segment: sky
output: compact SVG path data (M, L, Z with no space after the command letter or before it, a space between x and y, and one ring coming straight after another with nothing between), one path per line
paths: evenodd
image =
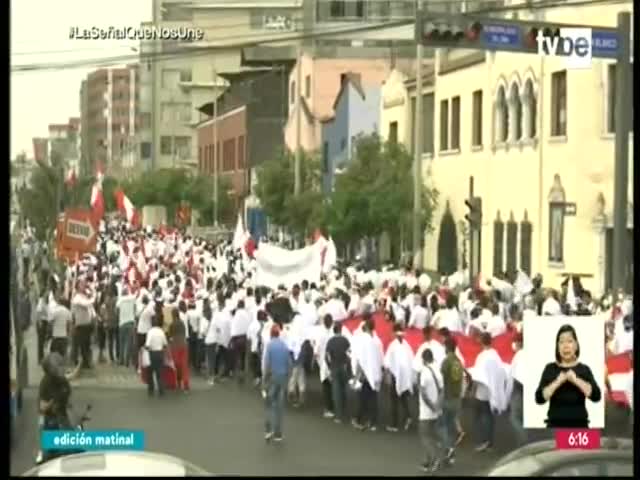
M136 55L130 48L140 46L138 41L108 40L69 40L69 31L72 26L83 28L116 26L120 27L139 26L141 22L150 20L152 15L151 0L11 0L11 66L45 63L65 63L71 61L100 59L131 54ZM80 87L87 74L98 67L62 68L56 71L11 72L11 159L24 150L29 158L33 157L32 137L48 137L48 124L66 123L70 117L80 117Z

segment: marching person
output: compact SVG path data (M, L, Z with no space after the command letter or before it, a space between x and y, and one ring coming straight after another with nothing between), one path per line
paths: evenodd
M324 361L330 373L330 386L332 397L331 405L333 406L334 422L339 424L348 421L348 416L347 391L350 374L350 342L343 334L343 326L339 323L333 323L333 336L327 340L324 350ZM329 323L330 315L325 316L325 326Z
M121 366L128 367L131 363L133 356L133 346L132 346L135 321L135 296L129 293L128 287L124 286L122 293L116 304L116 309L118 313L118 330L119 340L118 359Z
M74 320L74 342L77 346L73 360L74 365L78 363L78 354L81 354L81 369L87 369L93 368L91 350L91 335L93 327L92 320L93 305L95 301L95 297L94 293L90 291L88 284L83 280L79 280L77 284L77 290L71 301L71 309Z
M443 379L435 364L431 350L427 348L422 353L423 367L418 375L419 395L419 435L425 455L421 468L423 472L432 473L436 472L440 467L444 458L444 453L441 447L442 441L439 424L442 413L443 389Z
M265 424L265 440L268 441L272 440L278 442L283 441L283 418L288 379L292 368L292 361L288 347L280 337L280 327L275 323L271 328L270 335L271 338L265 348L263 371L263 388L266 392L266 399L267 418Z
M316 360L319 366L319 374L323 392L324 408L323 416L326 418L333 418L335 413L335 405L333 393L334 388L332 384L335 379L331 374L330 365L331 355L327 349L332 336L334 323L330 314L326 314L323 319L323 326L320 330L316 340L315 351ZM338 330L340 332L341 326Z
M162 327L162 318L154 315L153 322L153 326L147 331L144 347L149 352L149 359L148 392L149 396L153 396L154 392L154 382L159 395L163 396L165 391L163 375L165 356L168 346L168 342L164 331Z
M244 382L245 368L247 349L247 334L251 321L251 317L249 313L246 309L244 300L238 300L237 307L231 323L230 333L231 337L230 341L230 345L232 353L234 374L240 384Z
M361 384L359 403L359 412L357 418L354 422L354 426L361 430L368 428L372 432L377 431L378 415L378 395L381 386L384 357L382 343L375 333L374 323L371 317L367 316L364 325L362 334L357 343L356 353L356 377Z
M384 366L390 378L391 423L386 430L390 432L397 432L401 426L406 430L410 429L411 421L411 414L409 408L409 399L413 391L414 376L413 369L413 362L414 358L412 349L404 338L404 332L400 324L394 324L395 339L389 344L384 359Z
M177 386L185 393L190 392L190 376L188 356L187 337L187 325L181 320L178 309L173 309L173 321L169 328L169 339L171 347L171 354L175 365L177 376Z

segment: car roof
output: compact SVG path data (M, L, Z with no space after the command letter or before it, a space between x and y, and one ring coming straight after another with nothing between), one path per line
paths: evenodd
M533 456L542 453L556 450L556 444L555 440L545 440L537 442L531 443L509 453L496 462L494 468L504 465L527 456ZM601 450L622 450L633 449L633 443L632 439L627 438L607 437L601 438Z
M609 445L614 448L608 448L603 439L603 448L599 450L546 450L526 455L514 456L511 460L505 461L506 457L495 465L489 472L487 476L535 476L554 466L570 462L591 461L610 458L612 459L633 458L633 442L629 439L609 439ZM536 443L554 443L548 441ZM622 440L618 442L610 440Z
M106 452L88 452L66 456L54 459L30 470L23 476L210 476L211 474L203 469L181 459L167 454L148 452L122 451L108 451Z

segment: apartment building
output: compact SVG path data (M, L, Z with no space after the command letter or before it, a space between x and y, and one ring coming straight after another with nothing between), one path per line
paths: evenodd
M615 63L595 59L590 70L567 70L563 59L511 53L452 53L437 56L434 75L434 87L426 86L423 95L433 94L433 128L425 135L433 138L433 149L423 152L425 181L441 191L434 233L425 236L425 268L443 271L449 263L443 256L453 254L458 260L456 267L460 267L468 244L465 219L469 177L474 176L476 194L483 199L483 216L481 246L482 272L488 276L520 269L531 274L541 273L547 285L557 285L561 273L589 274L582 282L595 296L611 286L613 198ZM617 11L633 9L629 4L581 6L577 17L575 8L559 8L536 12L537 20L615 26ZM404 113L398 104L393 117L383 109L381 133L388 138L394 136L411 143L411 136L399 121L413 118L405 93ZM633 250L633 210L630 204L628 219L629 256ZM633 172L632 137L630 141L630 167L629 198L631 202ZM633 286L633 268L630 262L626 273L628 287ZM520 19L533 18L531 14L520 12ZM445 245L455 245L453 253Z
M224 74L235 74L253 70L242 63L242 48L237 45L252 39L269 39L290 36L300 19L301 0L281 0L264 2L240 0L225 1L219 0L203 3L183 1L158 1L154 1L154 23L166 26L188 26L202 29L205 34L203 41L190 43L182 42L163 42L157 45L142 44L140 49L143 53L144 100L143 119L145 142L159 146L154 150L149 148L150 167L155 168L179 167L198 168L198 136L196 126L207 117L197 110L222 94L229 85ZM202 53L202 47L211 47L210 52ZM198 53L192 53L191 49L199 49ZM157 59L152 61L154 53Z
M71 170L78 172L80 156L80 118L70 118L67 123L59 124L51 124L48 126L47 157L50 162L54 155L62 162L61 166L65 169L65 173Z
M139 119L139 110L138 65L131 65L121 68L103 68L90 73L82 84L80 91L82 146L81 146L83 162L82 175L94 175L97 167L101 166L111 175L118 177L125 176L135 166L140 146L138 137Z

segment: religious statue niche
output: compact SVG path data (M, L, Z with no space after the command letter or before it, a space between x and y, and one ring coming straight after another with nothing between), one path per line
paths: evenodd
M560 263L564 262L564 225L566 197L564 188L559 175L555 173L552 187L548 196L549 206L549 241L548 258L549 262Z

